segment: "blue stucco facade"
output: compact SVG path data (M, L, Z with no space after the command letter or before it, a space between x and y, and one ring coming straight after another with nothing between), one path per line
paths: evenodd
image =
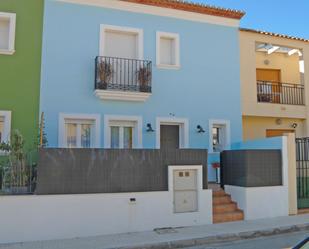
M156 131L156 117L169 117L171 112L178 118L187 118L189 122L189 148L209 148L209 133L208 125L210 119L229 120L231 129L231 143L242 141L242 129L240 83L240 73L238 28L179 19L91 6L66 3L50 0L45 0L42 64L40 110L45 113L45 130L50 147L58 147L58 127L59 113L100 114L101 120L101 134L100 143L102 148L104 143L104 115L128 115L141 116L143 120L143 148L155 148L156 132L146 132L146 124L150 122ZM152 96L145 102L103 101L94 95L95 57L99 55L100 24L115 25L143 29L144 49L144 59L153 61ZM178 70L172 69L160 69L156 67L156 31L178 33L180 38L180 62L181 66ZM197 133L196 125L200 125L205 129L206 133Z

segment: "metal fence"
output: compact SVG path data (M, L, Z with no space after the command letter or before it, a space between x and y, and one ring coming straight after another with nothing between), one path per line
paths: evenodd
M297 188L298 204L298 208L308 208L309 206L309 137L305 138L297 138L296 141L296 159L297 181Z
M110 57L102 56L97 56L95 62L95 89L104 90L132 91L135 92L144 92L151 93L152 69L152 61L142 60L130 59Z
M283 104L294 105L303 105L305 104L304 97L304 86L299 84L294 84L278 82L261 81L257 81L257 96L258 102L271 103Z
M34 193L36 186L37 174L36 172L37 168L32 157L34 155L30 154L22 160L16 161L12 161L8 159L2 160L0 168L0 195L11 195L30 194Z

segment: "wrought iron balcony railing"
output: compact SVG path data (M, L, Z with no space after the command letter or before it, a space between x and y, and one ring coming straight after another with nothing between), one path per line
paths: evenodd
M151 93L152 71L152 61L131 59L101 56L97 56L95 62L95 90L108 90L121 91L140 92Z
M300 84L294 84L278 82L262 81L257 81L257 98L258 102L271 103L281 104L294 105L303 105L305 104L304 97L304 86Z

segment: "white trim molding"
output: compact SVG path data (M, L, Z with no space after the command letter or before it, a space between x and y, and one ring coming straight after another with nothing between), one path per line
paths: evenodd
M213 144L212 146L213 141L212 128L216 125L220 125L225 126L225 145L224 149L230 149L231 140L230 135L230 121L228 120L210 119L209 122L209 147L208 149L209 153L214 153L213 150Z
M113 121L125 122L126 121L132 122L136 122L136 126L134 127L133 138L133 148L141 148L143 147L142 140L142 124L143 124L141 116L120 115L104 115L104 148L111 148L111 134L110 127L109 123Z
M143 35L143 29L136 28L130 27L118 26L102 24L100 26L100 42L99 46L100 50L100 56L105 56L106 54L105 41L105 36L106 32L110 31L115 32L127 33L136 34L137 36L137 50L138 54L137 59L142 60L144 59L144 54Z
M66 147L65 137L66 139L65 132L65 119L82 120L89 120L94 122L94 133L92 145L91 147L96 148L100 148L100 137L101 139L100 130L100 118L101 120L100 114L81 114L69 113L71 114L64 113L60 113L59 115L58 128L58 145L61 149Z
M210 15L205 14L195 13L187 11L178 10L167 8L153 6L149 6L141 4L132 3L119 1L120 0L56 0L62 2L85 5L101 7L120 10L123 11L154 15L159 16L179 19L197 22L203 23L207 23L226 26L234 27L238 28L240 24L240 20L229 18Z
M165 117L157 117L156 120L156 149L160 149L160 128L161 124L164 125L179 125L180 129L179 130L179 148L189 148L189 122L187 118L166 117Z
M103 100L112 100L125 101L144 102L152 95L151 93L141 92L130 92L126 91L106 90L102 90L98 89L94 91L95 96Z
M156 34L156 65L158 68L165 69L179 69L180 67L180 38L178 33L172 33L157 31ZM174 48L175 63L173 64L162 64L161 61L161 38L166 38L170 39L174 41L174 45L173 50Z
M4 119L4 126L3 137L2 141L0 141L1 142L6 142L6 143L10 142L11 125L11 111L1 111L0 109L0 117L3 117Z
M9 31L8 44L8 48L6 49L0 49L0 54L11 55L15 53L15 38L16 20L16 14L14 13L0 12L0 19L9 20Z

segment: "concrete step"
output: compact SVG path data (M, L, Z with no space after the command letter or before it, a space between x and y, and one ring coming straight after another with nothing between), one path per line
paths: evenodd
M237 204L234 202L230 202L232 203L224 204L217 204L213 205L213 214L218 214L228 212L236 211L238 208L237 209Z
M226 195L221 196L217 196L213 197L213 205L226 204L228 204L232 202L230 195L224 194Z
M214 214L213 217L213 223L219 223L228 222L239 221L244 219L244 216L243 211L242 211L238 209L235 211L222 213L218 214Z
M214 196L212 197L217 197L226 195L225 191L223 190L215 190L217 191L213 191L212 195Z

